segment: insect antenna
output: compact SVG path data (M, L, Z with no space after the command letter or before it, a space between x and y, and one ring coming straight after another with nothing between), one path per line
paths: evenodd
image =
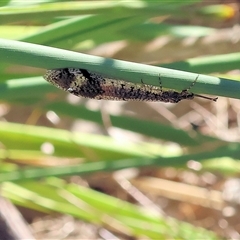
M195 94L194 95L194 96L206 99L211 100L216 102L217 101L218 97L213 98L201 95Z

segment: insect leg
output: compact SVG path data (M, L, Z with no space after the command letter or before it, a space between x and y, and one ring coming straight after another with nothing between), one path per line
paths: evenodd
M141 80L142 85L145 85L142 79Z
M146 91L146 85L141 78L141 82L144 88L144 91Z
M203 98L214 101L216 102L218 98L217 97L213 98L204 96L203 95L195 94L193 95L197 97ZM198 79L199 75L198 73L198 76L196 78L187 89L186 89L182 91L188 92L195 84Z
M162 86L161 77L159 73L159 83L161 93L163 90L162 91Z
M194 86L197 81L199 77L199 73L196 78L190 85L188 88L183 91L188 91Z

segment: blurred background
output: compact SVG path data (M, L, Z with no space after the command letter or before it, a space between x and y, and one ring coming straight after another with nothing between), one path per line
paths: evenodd
M238 99L220 97L216 103L208 100L197 98L174 104L167 103L98 101L75 97L52 86L43 79L44 69L4 61L1 56L0 73L0 157L1 161L0 176L1 185L0 234L4 237L6 228L13 239L27 239L214 239L240 239L239 209L240 197L240 166L239 162L240 150L240 108ZM42 0L27 1L5 1L0 2L0 38L27 42L105 57L159 66L186 71L238 80L240 79L239 63L240 59L240 30L239 1L208 0L158 1L137 0L125 1L53 1Z

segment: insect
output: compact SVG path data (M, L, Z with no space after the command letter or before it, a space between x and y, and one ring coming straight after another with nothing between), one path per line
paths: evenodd
M171 90L165 91L162 88L161 80L159 75L160 87L153 86L144 84L136 84L129 82L107 78L95 73L89 71L85 69L67 68L57 69L47 71L44 77L46 80L59 88L69 92L77 96L94 99L134 101L160 101L165 102L176 103L182 100L187 99L192 99L195 97L199 97L214 101L217 101L217 98L212 98L188 92L193 87L197 80L197 77L195 80L188 88L179 92Z

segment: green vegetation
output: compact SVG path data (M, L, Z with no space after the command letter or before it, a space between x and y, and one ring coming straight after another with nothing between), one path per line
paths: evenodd
M240 99L240 83L237 78L225 73L240 68L240 53L219 51L207 56L199 50L187 59L178 54L184 50L188 52L188 45L182 42L189 38L199 40L220 30L211 25L194 23L194 17L205 23L210 19L215 23L224 22L227 18L231 18L231 7L222 5L202 6L198 0L166 1L98 1L93 3L89 1L45 1L35 4L18 6L17 1L1 1L0 16L0 60L0 99L2 108L0 127L0 157L1 161L0 178L2 195L8 198L17 205L48 213L57 212L70 215L97 225L107 227L114 220L129 236L153 239L219 239L219 236L211 231L171 218L167 218L157 213L152 214L141 207L76 184L69 179L60 179L69 176L86 176L102 172L111 172L122 169L150 167L154 166L160 169L166 167L185 168L189 160L201 162L202 172L209 170L232 176L239 171L240 166L238 161L240 148L238 140L227 141L216 135L212 136L190 128L191 119L187 128L177 123L185 106L190 106L191 101L165 109L162 120L150 116L148 105L140 102L143 115L139 114L138 104L132 108L133 114L122 114L123 108L115 114L111 110L107 116L109 124L105 122L106 113L99 107L91 108L86 100L81 99L76 103L68 99L67 94L46 82L42 76L46 69L69 67L83 68L100 73L105 76L141 84L142 79L144 83L159 86L159 74L164 88L180 91L187 88L199 75L198 80L192 89L193 93L214 95ZM148 46L154 46L154 39L162 38L174 43L163 63L159 55L159 61L153 64L141 64L137 62L148 62L149 58L144 61L139 57L139 61L132 60L134 53L130 50L138 46L149 54ZM124 61L80 53L87 52L113 42L122 42L126 48ZM77 132L72 126L79 121L91 123L97 131L89 130ZM122 130L125 140L119 141L109 133L111 126ZM49 113L54 114L60 118L59 125L48 117ZM179 111L174 118L169 113L175 106ZM137 141L128 140L128 132L137 136ZM203 101L210 113L211 104L221 104ZM197 114L210 119L210 115L204 111ZM221 73L222 77L217 77L215 72Z

